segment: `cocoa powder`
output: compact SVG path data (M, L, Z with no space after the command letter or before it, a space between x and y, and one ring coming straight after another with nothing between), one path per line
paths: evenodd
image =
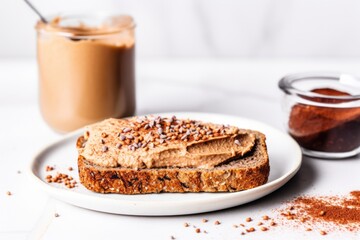
M360 231L360 191L352 191L346 196L300 196L287 203L287 207L280 210L280 215L282 219L283 225L297 225L305 227L305 229L316 227L323 230L330 231L337 230Z
M259 232L269 232L280 226L288 228L299 228L306 232L310 232L324 236L335 236L330 233L338 231L348 231L357 233L360 229L360 190L350 192L348 195L342 196L299 196L288 202L286 202L284 207L275 210L276 214L272 216L264 215L261 217L256 218L248 217L243 220L247 223L232 224L233 229L240 229L240 235L256 234ZM195 225L186 222L182 225L186 228L192 225L196 233L202 233L207 234L208 232ZM212 219L203 218L199 224L205 224ZM217 219L213 224L218 225L222 223ZM263 220L259 222L258 220Z
M310 105L300 103L293 106L290 113L288 126L289 128L289 133L299 144L301 146L309 150L325 152L347 152L352 151L360 146L360 107L345 108L337 107ZM330 104L334 105L350 101L351 100L343 100L328 98L311 97L301 96L301 97L313 102L325 104ZM321 89L315 89L311 91L326 96L350 96L350 94L333 89L325 88Z

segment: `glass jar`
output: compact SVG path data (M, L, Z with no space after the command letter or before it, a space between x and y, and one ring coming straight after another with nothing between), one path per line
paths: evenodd
M327 73L301 73L286 76L280 80L279 85L280 89L285 93L283 101L283 109L287 131L298 143L302 148L304 154L315 157L324 158L343 158L352 156L358 154L360 150L360 81L355 77L347 74Z
M130 16L76 15L62 15L54 18L50 23L37 22L37 54L39 73L39 99L42 115L46 122L55 130L61 132L67 132L110 117L123 117L133 115L135 111L135 76L134 55L135 50L134 21Z

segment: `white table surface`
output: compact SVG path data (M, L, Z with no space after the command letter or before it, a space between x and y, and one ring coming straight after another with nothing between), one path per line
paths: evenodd
M0 177L0 239L169 239L172 235L179 239L330 239L360 239L360 233L344 233L332 232L323 237L317 231L309 232L280 226L267 232L258 231L244 236L240 235L241 229L236 229L231 226L243 222L246 217L260 218L263 214L273 215L273 209L280 207L284 201L302 194L346 194L353 190L360 190L359 178L360 160L359 156L345 160L322 160L303 157L303 164L297 175L285 186L273 193L261 199L245 205L221 211L188 216L164 217L141 217L106 214L83 209L63 203L51 198L29 183L25 172L32 157L40 148L62 136L50 130L42 120L37 103L37 72L35 60L0 60ZM222 113L255 119L273 126L283 131L281 112L281 100L282 94L277 85L279 78L288 73L304 71L337 71L348 72L360 75L359 61L354 60L252 60L230 59L146 59L137 62L137 114L144 114L160 112L189 111ZM183 228L183 222L188 222L208 231L208 234L196 234L195 229ZM216 226L212 223L219 219L223 224ZM201 223L203 218L209 219L209 223ZM6 191L12 191L11 197L6 195ZM57 218L53 217L55 212L61 215Z

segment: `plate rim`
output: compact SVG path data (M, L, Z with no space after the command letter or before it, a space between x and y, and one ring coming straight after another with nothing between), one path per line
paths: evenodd
M296 152L294 155L298 156L291 169L275 179L260 186L250 189L242 191L227 193L213 193L222 195L205 199L188 199L177 201L180 205L192 203L193 204L204 204L213 202L219 200L230 200L251 194L259 194L263 191L267 192L260 197L251 198L253 199L234 206L238 206L259 199L269 194L285 185L299 170L302 164L302 154L300 146L296 142L295 140L285 133L274 127L260 121L248 118L237 116L215 113L189 112L165 112L161 113L145 114L148 115L153 115L166 116L171 115L182 116L187 115L191 118L199 116L203 119L207 116L229 119L238 119L241 121L245 121L260 125L277 133L288 139L296 148ZM59 145L76 136L81 135L85 128L81 128L66 134L44 146L34 154L30 163L27 168L27 174L31 180L41 187L51 196L65 195L69 197L76 198L80 197L90 201L95 201L101 198L101 201L112 203L121 204L143 205L144 206L153 204L154 201L120 199L101 197L100 193L93 193L98 195L90 195L82 193L83 192L70 191L68 189L58 188L46 183L36 173L36 165L42 155ZM161 200L156 200L156 204L165 204L173 201L159 199ZM58 197L55 197L64 202L72 204L81 207L80 206ZM154 214L125 214L128 215L133 215L154 216ZM182 194L180 193L164 193L167 194ZM223 207L216 210L228 208L229 207ZM184 215L182 214L168 214L171 215ZM197 213L205 212L206 211L201 211ZM163 216L167 214L159 214Z

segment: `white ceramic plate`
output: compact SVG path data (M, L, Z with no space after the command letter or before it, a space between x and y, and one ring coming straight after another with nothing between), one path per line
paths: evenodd
M30 168L30 172L31 180L49 194L55 198L74 205L88 209L117 214L138 215L179 215L199 213L218 210L236 206L258 199L268 194L281 187L293 177L299 169L301 165L302 156L301 151L297 143L286 134L267 125L253 120L230 116L216 114L194 113L173 113L169 114L159 114L163 116L175 115L180 118L188 118L210 122L233 125L243 128L258 130L266 134L270 161L270 174L268 183L252 189L244 191L232 193L168 193L136 195L106 194L100 194L92 192L88 190L80 184L75 188L69 189L62 185L44 181L46 175L53 174L57 171L70 174L79 183L77 171L77 152L75 147L76 139L84 132L81 129L65 136L60 140L47 146L36 155L32 161ZM56 166L55 172L45 172L46 165ZM73 172L68 170L70 166L74 168Z

